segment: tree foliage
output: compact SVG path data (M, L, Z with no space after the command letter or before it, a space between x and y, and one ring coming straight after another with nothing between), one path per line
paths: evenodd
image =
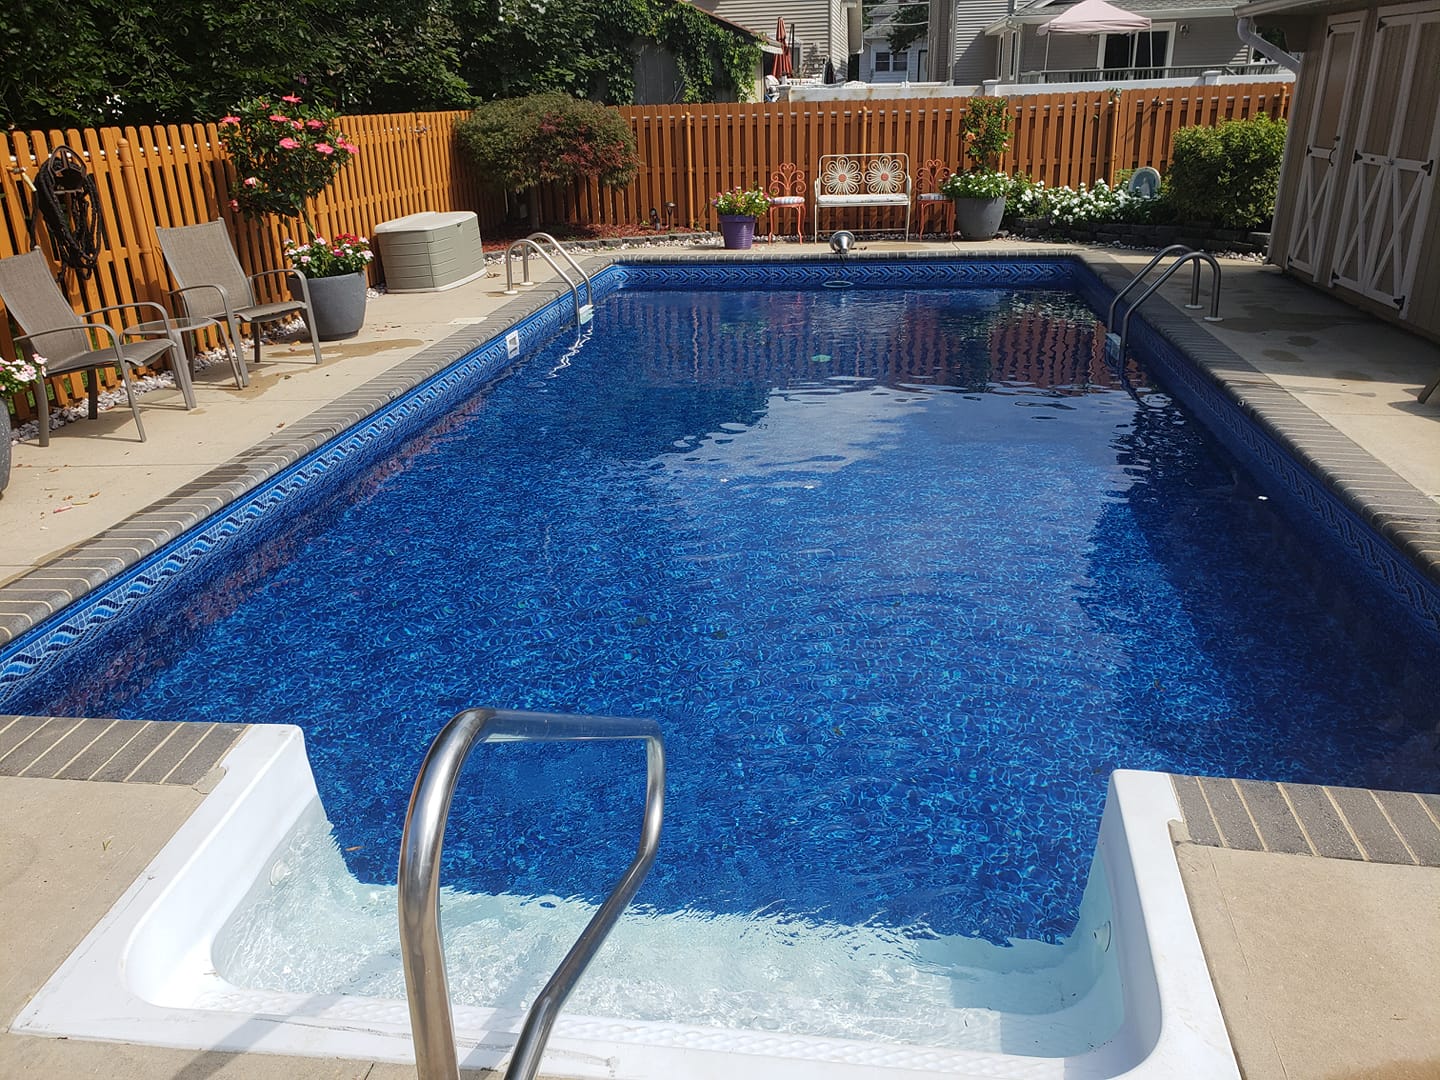
M675 52L686 74L686 100L708 100L727 92L743 98L760 57L756 47L676 0L305 0L67 0L61 18L54 0L5 0L0 15L0 126L53 127L195 121L218 118L240 100L292 90L350 113L469 107L475 101L554 91L619 105L633 100L635 47L639 40L661 40Z

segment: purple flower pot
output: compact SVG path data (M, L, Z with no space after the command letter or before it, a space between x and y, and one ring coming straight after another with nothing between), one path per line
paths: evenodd
M752 247L755 229L756 217L748 215L719 215L719 221L724 247L728 249L746 250Z

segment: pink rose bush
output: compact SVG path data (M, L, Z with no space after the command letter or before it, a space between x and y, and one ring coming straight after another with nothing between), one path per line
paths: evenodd
M303 220L309 236L316 232L307 212L307 202L323 191L359 149L337 127L337 113L323 106L307 103L294 94L279 99L257 98L240 104L218 122L219 139L236 169L231 191L231 206L247 214L274 214Z

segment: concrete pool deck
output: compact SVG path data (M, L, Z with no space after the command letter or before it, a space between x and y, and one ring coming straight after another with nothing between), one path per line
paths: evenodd
M175 390L155 391L141 400L149 441L140 444L124 407L56 431L49 448L18 444L10 487L0 499L0 626L4 640L220 505L216 487L236 494L364 413L365 403L386 399L445 361L440 343L455 334L481 341L560 291L553 283L505 298L502 272L450 292L372 298L365 328L355 340L324 345L324 364L312 364L307 344L269 346L248 390L235 390L227 364L208 368L196 378L197 410L186 413ZM1440 869L1426 863L1425 817L1390 862L1299 855L1256 830L1257 846L1211 846L1183 837L1177 851L1221 1004L1246 1078L1403 1078L1440 1076ZM1194 326L1257 368L1246 388L1270 398L1337 483L1359 488L1403 530L1408 549L1433 572L1440 563L1440 402L1418 405L1416 393L1440 372L1440 346L1409 336L1255 263L1225 260L1224 323ZM8 822L0 838L0 946L11 959L0 976L0 1024L6 1025L200 801L206 784L180 771L203 734L180 755L176 732L151 730L153 744L117 784L53 778L106 738L135 750L139 734L0 719L0 801ZM394 1077L414 1075L411 1069L368 1063L201 1053L34 1038L0 1033L0 1075L59 1076ZM1040 254L1072 248L1000 242L988 245L866 243L870 251L979 253L1013 249ZM1184 319L1182 274L1165 288L1170 315ZM1111 252L1120 265L1139 269L1149 253ZM1341 825L1365 849L1362 820ZM661 254L715 255L714 249L665 248ZM786 244L778 254L815 253L824 247ZM167 746L176 758L161 776L158 765ZM1241 799L1242 813L1255 820L1265 813ZM1417 803L1421 814L1440 816L1433 803Z

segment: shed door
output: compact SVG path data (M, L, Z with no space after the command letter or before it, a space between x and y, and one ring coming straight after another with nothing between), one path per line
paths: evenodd
M1417 266L1440 147L1440 113L1429 108L1440 92L1440 9L1395 14L1396 9L1380 9L1352 168L1349 175L1330 282L1393 306L1403 315L1408 308L1409 290Z
M1311 112L1298 185L1294 199L1286 259L1287 267L1305 271L1313 280L1318 274L1316 263L1333 222L1334 180L1342 136L1341 128L1350 98L1359 51L1357 43L1361 20L1359 16L1349 15L1330 19L1321 58L1317 82L1318 104Z

